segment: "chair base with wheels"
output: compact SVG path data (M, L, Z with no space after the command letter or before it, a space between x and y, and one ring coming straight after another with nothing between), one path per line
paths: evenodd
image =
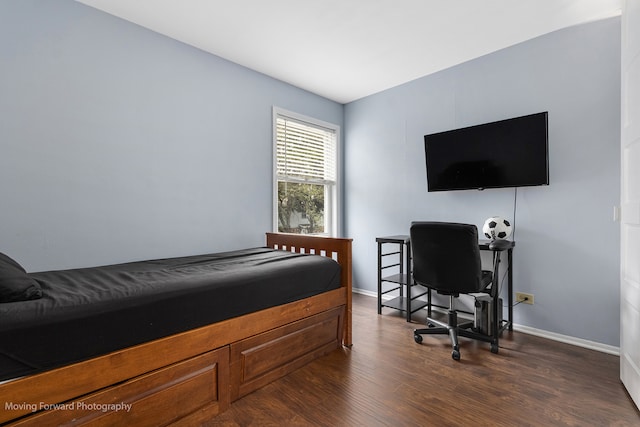
M491 343L491 353L499 353L498 340L490 336L472 330L473 322L469 321L458 324L457 312L453 309L455 295L450 295L450 301L448 313L448 322L444 323L431 318L426 319L428 328L414 329L414 339L416 343L420 344L424 341L422 335L431 334L440 334L449 335L452 343L452 358L455 360L460 360L459 342L458 337L460 336Z

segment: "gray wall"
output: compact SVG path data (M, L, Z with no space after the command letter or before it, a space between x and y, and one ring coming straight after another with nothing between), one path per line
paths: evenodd
M343 126L343 106L224 60L73 1L4 0L0 4L0 251L13 256L30 271L94 265L148 258L173 256L261 245L272 226L272 105Z
M435 220L469 222L481 227L486 218L494 214L513 219L514 189L427 193L423 140L425 134L542 111L549 111L550 186L519 188L517 195L516 235L517 247L514 253L515 290L534 294L536 304L516 306L514 322L535 328L615 346L619 345L619 224L613 221L613 206L619 204L620 168L620 18L615 18L562 30L500 51L349 104L345 107L346 151L346 234L354 238L354 286L369 291L376 290L376 236L407 233L411 220Z
M340 125L345 129L345 198L346 234L354 238L354 286L374 292L376 284L376 236L407 232L410 220L429 219L482 223L491 214L512 218L513 190L495 190L427 194L422 139L423 134L545 110L550 112L551 186L519 189L515 261L515 289L535 294L536 305L516 307L516 323L618 346L619 226L612 221L612 206L619 204L620 21L613 19L560 31L343 106L272 79L70 0L8 0L0 2L0 251L14 256L30 271L65 268L221 250L260 245L272 222L272 186L271 109L273 105Z

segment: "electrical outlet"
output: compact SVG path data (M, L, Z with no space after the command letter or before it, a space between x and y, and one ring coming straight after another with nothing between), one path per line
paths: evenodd
M534 304L534 295L532 294L524 293L520 292L516 292L516 302L521 302L527 304Z

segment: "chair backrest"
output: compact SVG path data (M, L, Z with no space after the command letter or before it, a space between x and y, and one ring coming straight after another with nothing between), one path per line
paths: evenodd
M413 260L413 277L416 282L434 289L440 293L449 294L469 293L480 292L482 288L482 269L478 244L478 233L476 225L442 222L412 222L410 230L412 256Z

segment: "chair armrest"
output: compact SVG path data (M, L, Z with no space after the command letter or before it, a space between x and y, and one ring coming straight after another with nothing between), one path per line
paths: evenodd
M514 247L514 242L509 240L496 239L496 240L491 241L488 246L490 250L495 251L502 251L507 250Z

